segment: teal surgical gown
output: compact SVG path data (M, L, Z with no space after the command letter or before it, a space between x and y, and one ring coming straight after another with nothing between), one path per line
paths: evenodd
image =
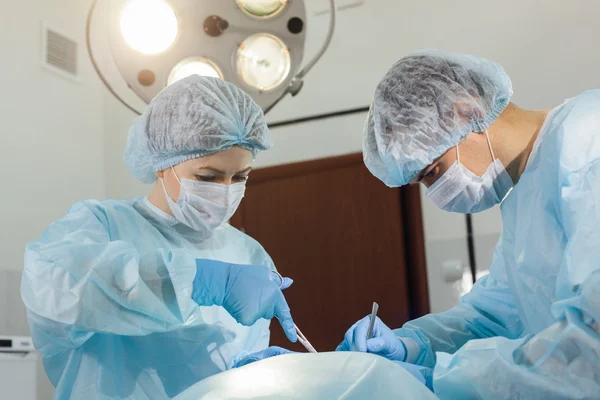
M396 331L397 336L415 339L420 351L410 361L434 368L434 392L442 399L600 399L600 90L584 92L551 112L541 130L520 180L501 205L503 225L501 237L497 245L489 275L478 280L471 292L464 296L459 305L444 313L426 316L408 323Z
M267 348L269 340L269 321L261 320L251 327L240 326L221 306L199 307L191 298L197 258L210 259L239 264L264 265L274 269L271 259L262 247L250 237L228 225L218 228L210 239L203 241L197 240L195 233L155 207L146 198L132 201L84 201L73 206L65 218L52 224L38 241L27 246L22 284L22 293L34 342L43 359L45 369L56 390L56 399L161 399L172 398L202 379L228 369L235 358Z

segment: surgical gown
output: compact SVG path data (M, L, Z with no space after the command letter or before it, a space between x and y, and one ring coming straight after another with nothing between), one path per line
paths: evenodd
M426 366L435 366L433 389L441 399L600 399L600 91L588 91L568 101L550 113L541 129L525 169L519 181L501 205L503 230L495 251L490 274L478 280L471 292L464 296L458 306L444 313L426 316L408 323L396 332L398 336L415 339L420 351L409 361Z
M229 225L217 229L212 237L205 241L198 241L194 232L154 206L146 198L132 201L82 202L72 206L65 218L52 224L38 241L27 246L22 284L22 293L34 342L43 359L45 369L56 390L56 399L161 399L172 398L200 380L230 368L234 358L267 348L269 340L269 321L261 320L251 327L240 326L221 306L199 307L191 298L197 258L210 259L239 264L263 265L274 268L271 258L256 241Z

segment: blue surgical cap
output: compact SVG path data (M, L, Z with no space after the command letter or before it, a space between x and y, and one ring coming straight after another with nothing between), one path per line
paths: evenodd
M204 156L226 150L236 145L254 153L271 148L271 141L262 110L250 96L232 84L219 79L193 75L171 85L159 93L152 101L144 114L134 120L130 128L123 160L130 172L144 183L153 183L156 179L156 172L164 170L187 160Z
M483 132L492 124L508 105L513 92L510 79L499 64L479 57L433 50L426 50L403 57L387 73L377 87L372 105L364 127L363 148L364 161L372 174L391 187L403 186L416 177L418 173L451 148L457 145L471 132Z

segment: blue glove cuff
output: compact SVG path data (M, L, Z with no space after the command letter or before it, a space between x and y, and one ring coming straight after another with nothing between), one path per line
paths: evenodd
M425 384L430 391L434 392L433 385L433 369L426 369L428 370L421 371L425 379Z
M408 354L408 351L406 346L404 342L401 338L398 338L399 342L400 341L403 348L403 358L399 361L405 362L407 358Z

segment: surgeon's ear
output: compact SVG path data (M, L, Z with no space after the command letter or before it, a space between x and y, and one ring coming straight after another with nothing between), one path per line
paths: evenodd
M162 179L164 176L164 171L165 170L156 172L156 175L157 177Z

